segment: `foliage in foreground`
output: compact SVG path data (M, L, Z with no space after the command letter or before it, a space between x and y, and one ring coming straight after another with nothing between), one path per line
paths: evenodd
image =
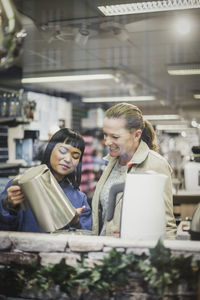
M132 282L136 279L133 278L138 274L140 281L147 291L151 290L160 295L164 294L165 287L175 286L181 283L187 283L189 291L196 291L200 267L200 262L193 263L192 256L186 257L182 255L178 256L172 256L170 249L164 247L162 242L158 241L156 247L150 250L150 254L135 255L132 253L127 254L119 252L114 249L110 251L108 256L103 259L101 264L95 264L93 268L89 267L83 257L74 268L66 264L64 259L57 265L39 266L35 264L31 265L25 265L12 263L8 266L1 266L0 273L0 294L8 296L15 296L20 295L24 289L28 290L47 291L53 286L59 286L60 290L70 296L76 294L80 296L86 294L107 295L112 296L118 291L133 288Z

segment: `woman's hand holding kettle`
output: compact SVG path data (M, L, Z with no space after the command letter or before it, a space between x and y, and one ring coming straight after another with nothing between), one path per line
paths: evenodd
M10 207L15 207L20 204L24 201L24 195L22 191L20 186L16 185L14 185L10 186L7 190L8 198L8 203Z

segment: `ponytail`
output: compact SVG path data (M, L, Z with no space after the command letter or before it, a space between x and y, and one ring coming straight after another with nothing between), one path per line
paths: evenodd
M150 122L146 120L144 120L144 130L143 128L141 139L145 142L146 142L150 149L156 151L158 151L159 148L157 144L156 138L156 134L154 129Z

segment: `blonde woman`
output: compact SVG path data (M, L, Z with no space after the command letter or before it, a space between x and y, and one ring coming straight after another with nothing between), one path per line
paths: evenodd
M173 208L172 187L171 176L172 170L165 158L160 155L157 151L156 137L155 132L152 126L148 121L143 119L142 113L139 108L134 105L127 103L120 103L113 106L106 111L103 129L105 145L109 148L109 152L105 159L109 162L103 173L97 185L92 201L93 230L96 235L103 235L120 236L120 220L122 197L117 200L113 220L106 222L106 215L108 204L108 197L111 186L115 183L126 181L125 180L127 172L133 173L136 171L146 171L150 170L167 175L167 180L165 185L164 194L166 217L166 238L175 239L176 231L176 225L173 213Z

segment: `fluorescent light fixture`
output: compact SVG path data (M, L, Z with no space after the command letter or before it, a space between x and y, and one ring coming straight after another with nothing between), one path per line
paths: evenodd
M22 83L36 83L55 82L64 82L83 81L96 80L100 80L111 79L115 80L115 76L112 74L108 74L104 73L106 74L91 74L85 75L87 74L81 75L62 76L56 76L42 77L24 78L22 79Z
M143 115L144 118L150 120L176 120L180 119L180 116L176 114L169 114L165 115Z
M185 70L187 69L183 69L181 70L168 70L168 73L171 75L200 75L200 69L191 69Z
M194 99L200 99L200 94L195 94L193 95Z
M173 75L200 75L200 65L198 64L186 64L184 65L172 65L167 67L167 70L168 74Z
M108 97L84 97L82 98L82 102L92 103L99 102L120 102L137 101L152 101L156 100L155 96L121 96L115 96L111 97L112 96Z
M151 1L139 2L123 4L115 5L98 6L98 9L106 16L122 15L131 14L135 14L153 12L165 11L178 10L185 9L200 8L200 0L166 0L164 1Z
M170 124L172 125L168 124L163 125L159 124L161 125L156 125L156 129L158 130L169 131L181 131L189 129L189 127L187 125L183 124Z

